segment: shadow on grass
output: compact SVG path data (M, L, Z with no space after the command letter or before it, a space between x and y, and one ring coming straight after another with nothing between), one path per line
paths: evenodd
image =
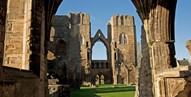
M119 86L105 85L101 86L103 85L96 87L81 87L81 89L79 90L73 91L72 90L71 97L103 97L101 96L95 95L98 93L114 93L115 91L115 93L119 92L117 93L122 92L133 92L135 91L135 87L133 86Z
M94 97L100 97L102 96L94 95Z
M85 89L82 90L86 91L95 91L97 93L104 93L117 92L122 92L135 91L135 88L133 87L128 88L130 87L111 87L109 88L97 88Z

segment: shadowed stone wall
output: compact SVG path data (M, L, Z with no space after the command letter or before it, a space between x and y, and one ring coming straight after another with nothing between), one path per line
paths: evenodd
M54 66L55 64L59 68L63 67L67 68L64 71L60 69L60 72L56 71L53 70L55 74L56 72L60 77L62 76L68 77L60 80L61 81L67 80L67 82L65 82L71 85L71 87L79 87L80 83L83 82L85 83L89 79L89 73L90 67L89 69L90 63L90 50L89 50L91 46L90 39L90 19L89 14L83 14L81 13L77 14L71 13L67 16L55 16L53 20L50 40L49 45L49 50L48 57L49 63L50 69L49 67L50 73L51 73ZM63 43L59 44L59 41L63 41ZM58 46L63 45L63 49L61 49L62 48ZM62 75L65 71L66 75ZM60 49L62 50L60 52L59 49Z

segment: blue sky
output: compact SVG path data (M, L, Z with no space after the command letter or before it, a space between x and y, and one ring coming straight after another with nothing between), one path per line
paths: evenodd
M107 37L107 24L110 19L112 15L122 14L134 16L135 20L137 39L137 41L140 42L141 31L140 29L142 24L134 6L131 1L132 0L63 0L56 14L59 15L65 15L71 12L77 13L79 12L88 13L90 14L91 24L91 31L92 37L94 36L98 29L101 29L105 36ZM189 13L191 8L191 0L178 0L176 13L175 28L176 33L175 36L176 40L175 44L176 50L176 58L178 59L182 59L184 58L189 59L190 57L188 52L185 46L186 40L187 40L191 39L191 13ZM93 50L93 59L106 59L106 49L104 45L100 42L98 42L94 45Z

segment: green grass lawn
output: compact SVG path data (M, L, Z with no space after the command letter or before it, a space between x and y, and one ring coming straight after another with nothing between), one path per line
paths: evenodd
M115 86L111 85L101 85L97 87L88 87L82 86L81 89L72 91L71 93L71 97L95 97L95 95L97 95L96 97L134 97L135 91L135 87L133 86L129 86L119 85Z

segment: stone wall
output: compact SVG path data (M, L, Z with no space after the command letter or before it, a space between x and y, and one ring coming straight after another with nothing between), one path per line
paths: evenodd
M100 80L101 76L105 77L104 78L104 84L111 84L112 82L112 76L113 78L112 73L112 69L111 65L108 60L92 60L91 65L91 73L90 71L91 79L91 83L95 85L97 80ZM99 77L99 79L96 78ZM100 82L99 84L101 84Z
M48 43L48 57L47 55L48 63L48 71L49 75L58 76L61 84L66 84L66 78L67 70L66 72L68 61L70 41L70 38L68 38L70 33L69 34L70 30L71 29L67 29L69 25L69 18L66 16L55 16L57 17L53 17L52 26L50 35L50 39ZM56 51L57 50L59 51Z
M74 25L73 31L77 33L79 42L80 42L80 58L81 56L80 61L81 67L78 67L82 70L80 71L81 73L81 78L82 84L86 85L90 83L90 72L91 56L91 49L90 51L91 47L91 35L90 14L86 13L80 13L76 14L70 14L70 18L72 18L72 20L73 24L71 25ZM74 22L78 21L80 22L76 23ZM80 29L76 31L75 29Z
M39 87L40 81L40 79L35 75L31 72L22 70L22 71L18 69L16 69L4 67L2 71L2 74L4 78L3 80L4 81L0 80L0 89L1 89L0 93L0 97L40 97L39 94L40 94L39 92L41 91Z
M47 91L46 72L47 74L46 67L46 47L45 49L46 43L46 36L49 28L50 22L45 20L51 20L52 16L55 12L58 6L61 1L59 0L50 4L42 0L2 0L0 3L0 12L1 10L0 19L0 25L1 29L0 30L1 36L0 41L1 39L0 46L1 46L0 51L0 86L0 90L3 90L0 94L1 97L43 97L47 96ZM46 7L50 7L52 9L44 8ZM55 0L49 0L51 2ZM3 65L2 63L3 60Z
M48 88L49 92L49 96L47 97L70 97L70 91L71 93L70 86L68 85L58 84L57 81L58 83L58 79L48 79L48 84L49 84Z
M5 41L5 46L4 61L2 65L16 68L29 70L29 61L28 63L29 58L29 54L27 54L27 51L29 51L29 42L30 29L29 29L31 25L31 13L32 15L31 8L31 0L19 0L21 1L15 0L10 0L8 5L6 22L6 26ZM18 3L15 3L16 2ZM26 6L28 7L25 7Z

